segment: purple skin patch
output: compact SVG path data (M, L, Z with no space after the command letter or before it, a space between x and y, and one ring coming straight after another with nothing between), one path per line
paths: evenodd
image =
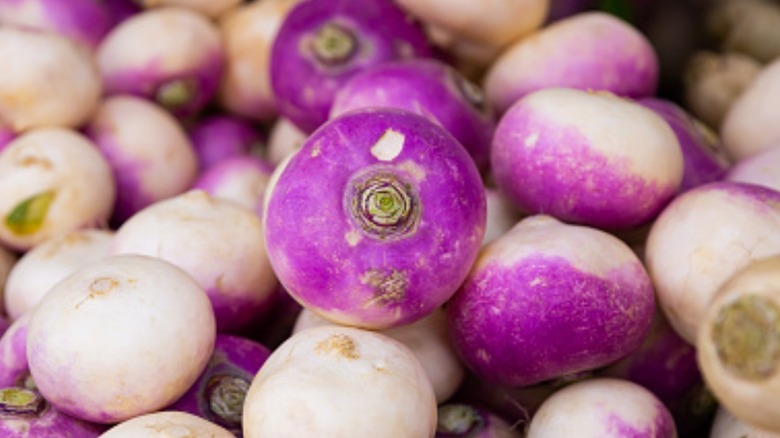
M444 63L430 58L412 59L388 62L369 67L352 77L336 94L331 111L331 115L337 115L353 109L373 107L389 107L408 110L424 116L441 125L466 147L480 170L486 170L489 163L490 145L495 123L493 113L486 106L482 91L451 67Z
M715 133L705 133L703 124L698 125L693 116L673 102L658 98L641 98L636 101L646 107L653 110L669 124L676 136L683 152L684 164L683 179L680 188L680 193L696 186L723 179L728 168L728 164L722 150L718 156L719 141Z
M31 412L0 413L0 436L7 438L55 437L60 438L97 438L108 430L108 426L91 423L68 415L50 405L45 401L41 399L36 406L25 407ZM1 402L0 411L4 410Z
M133 0L103 0L103 2L107 8L112 20L112 27L117 25L127 19L142 11L142 8Z
M622 438L675 438L678 436L674 421L668 409L662 404L656 402L655 406L652 424L643 427L633 424L629 421L614 413L608 413L603 420L606 425L605 429L609 436L614 436Z
M247 328L247 327L254 319L264 317L270 309L273 299L272 294L259 301L255 299L249 299L248 296L252 296L255 294L238 291L227 291L216 287L206 288L206 293L210 300L214 311L217 324L217 333L235 333Z
M103 74L106 95L129 94L147 98L158 103L179 118L188 118L196 115L211 101L217 91L225 63L224 54L221 49L204 55L198 65L191 66L189 69L177 71L160 71L159 60L149 60L145 66L138 66L134 69L129 68ZM176 81L183 81L184 89L174 104L158 97L163 87Z
M113 19L107 7L102 1L90 0L0 0L0 9L6 7L15 8L23 8L27 4L36 4L43 12L42 22L31 25L37 29L52 31L80 42L93 49L97 47L113 25Z
M577 129L541 115L527 105L516 105L502 117L494 134L492 149L491 164L496 184L518 208L529 213L542 213L552 215L563 221L588 225L604 229L629 229L643 224L653 219L674 196L679 188L675 185L662 186L632 173L626 160L608 157L599 152ZM536 137L535 147L527 147L523 142L533 133Z
M486 381L511 386L525 386L607 365L626 355L640 346L651 325L654 307L654 293L648 276L638 261L611 271L603 278L575 269L565 258L539 255L524 258L508 266L496 261L472 272L447 306L450 331L454 346L464 361L475 374Z
M265 143L265 139L259 130L251 122L234 116L222 115L214 115L200 121L190 129L189 135L198 158L199 168L201 172L219 161L229 158L248 155L254 147Z
M29 375L28 363L26 353L26 347L27 331L29 319L29 312L13 322L0 339L0 388L4 387L19 386L23 385L25 380Z
M474 162L463 147L441 127L416 114L396 109L367 109L353 111L331 120L311 135L281 174L270 200L266 214L266 246L273 267L284 287L298 300L322 316L337 317L336 321L377 328L387 328L416 321L444 303L456 290L476 258L486 227L486 201L482 181ZM382 209L393 210L387 217L381 213Z
M260 158L250 155L226 158L222 160L201 172L191 188L203 190L214 198L221 198L221 193L224 187L228 188L233 184L234 180L242 180L244 176L251 175L263 175L269 178L273 171L273 166ZM258 195L254 209L262 218L263 199L264 192Z
M178 400L166 409L187 412L218 424L240 438L242 432L240 419L245 395L254 377L271 354L268 348L254 340L237 336L219 334L216 338L214 351L205 369L190 389Z
M0 337L2 337L2 336L9 327L10 323L7 318L1 315L0 316Z
M4 150L9 143L15 139L17 135L9 128L3 127L0 126L0 151Z
M321 0L312 2L299 2L288 14L281 26L272 46L270 80L280 114L290 119L298 128L307 133L311 133L328 119L331 105L335 95L347 79L369 66L392 60L433 56L433 51L421 26L413 20L391 0L354 1L332 0ZM353 36L355 45L338 59L330 61L320 60L314 49L314 37L327 23L334 23L343 31ZM324 47L344 44L331 41L322 41Z

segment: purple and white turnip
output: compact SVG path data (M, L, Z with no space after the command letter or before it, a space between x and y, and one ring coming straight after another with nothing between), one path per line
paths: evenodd
M202 172L194 182L192 188L202 190L214 198L230 201L249 209L261 216L266 192L273 172L273 166L258 157L248 155L224 159Z

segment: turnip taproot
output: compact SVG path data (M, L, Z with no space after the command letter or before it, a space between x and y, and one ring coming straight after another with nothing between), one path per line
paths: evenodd
M412 352L400 342L376 332L346 327L323 326L303 330L293 335L273 352L253 380L245 399L243 415L243 430L245 438L329 437L352 438L429 438L435 435L437 408L434 392L422 366Z
M279 113L290 120L304 132L310 133L327 120L334 96L347 79L369 66L392 60L433 56L432 48L418 22L410 17L392 0L351 1L335 0L311 0L297 3L290 11L279 29L272 46L270 70L272 90L276 98Z
M109 256L79 269L55 285L31 314L27 335L27 357L32 378L43 397L59 409L73 416L100 423L114 423L164 408L184 394L204 369L213 351L216 329L214 314L207 295L192 277L176 266L161 259L136 254Z
M352 111L329 121L309 137L300 150L291 157L266 199L265 224L266 245L273 268L283 285L296 299L319 315L335 322L372 328L387 328L413 322L427 315L450 298L465 277L478 252L485 230L486 208L483 184L475 164L463 146L441 127L423 117L407 111L384 108Z
M152 413L140 415L124 421L107 430L100 438L169 438L176 437L185 438L189 437L218 438L236 438L233 434L219 425L192 414L183 412L163 410Z
M102 39L108 32L114 23L106 5L102 1L86 0L72 0L68 1L54 0L1 0L0 5L0 23L56 33L72 39L92 49L96 48Z

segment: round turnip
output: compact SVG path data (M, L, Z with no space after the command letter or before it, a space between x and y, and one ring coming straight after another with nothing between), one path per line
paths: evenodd
M0 388L15 386L26 386L26 381L29 377L29 370L28 361L26 356L27 334L30 316L30 311L14 320L10 327L0 338Z
M261 217L265 194L273 169L272 165L254 156L242 156L225 159L215 164L201 173L192 186L193 189L199 189L204 191L214 198L230 201L255 212Z
M189 135L193 146L198 157L199 173L221 160L228 158L248 155L256 150L260 150L264 142L263 136L255 125L244 119L222 114L207 116L199 121L189 129Z
M92 49L96 48L114 24L113 18L109 12L108 7L104 2L91 0L0 0L0 23L56 33L72 39Z
M137 416L122 422L113 427L100 436L100 438L169 438L178 437L182 438L191 437L226 438L236 438L233 434L216 424L195 415L189 413L173 411L160 411Z
M176 6L184 8L188 8L212 18L216 18L237 7L242 3L242 0L136 0L136 2L145 8L159 7L164 6Z

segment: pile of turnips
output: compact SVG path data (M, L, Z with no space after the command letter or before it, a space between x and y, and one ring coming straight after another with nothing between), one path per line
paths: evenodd
M0 0L0 318L0 435L4 437L367 437L392 438L780 436L780 129L773 111L780 94L780 52L751 34L737 33L727 11L780 17L766 0L734 1L689 0L685 2L522 0L480 2L441 0ZM656 24L676 7L704 11L711 45L678 63ZM669 63L687 71L676 94L664 82Z

